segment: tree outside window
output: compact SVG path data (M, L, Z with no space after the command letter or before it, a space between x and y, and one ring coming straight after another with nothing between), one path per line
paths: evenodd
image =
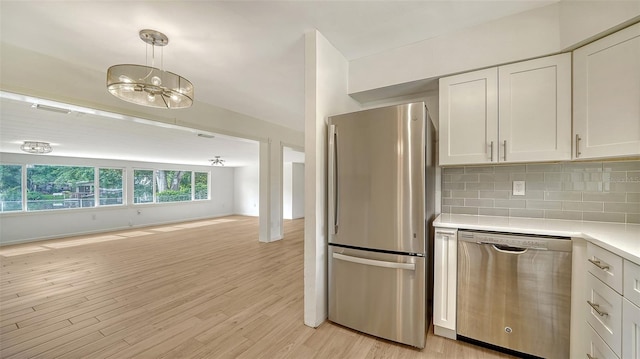
M123 170L121 169L99 168L99 206L118 205L123 205Z
M27 165L27 211L50 210L95 207L94 186L94 178L95 172L93 167L58 166L44 165Z
M195 172L194 177L195 175L195 195L194 200L204 200L209 199L208 180L208 172Z
M22 165L0 165L0 212L18 211L22 210Z
M192 197L192 192L191 181L192 171L156 170L156 177L157 191L156 202L168 202L191 201Z
M149 203L153 202L153 195L154 189L153 184L153 170L134 170L134 203Z

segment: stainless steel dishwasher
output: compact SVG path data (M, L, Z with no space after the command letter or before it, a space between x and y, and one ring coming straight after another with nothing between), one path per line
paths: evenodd
M457 335L466 338L534 356L549 358L569 358L571 291L571 239L563 237L526 235L506 233L471 231L458 231L458 246Z

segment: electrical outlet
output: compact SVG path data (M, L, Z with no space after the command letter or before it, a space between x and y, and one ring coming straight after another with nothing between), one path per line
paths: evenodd
M525 194L525 181L513 181L513 192L512 192L514 196L524 196Z

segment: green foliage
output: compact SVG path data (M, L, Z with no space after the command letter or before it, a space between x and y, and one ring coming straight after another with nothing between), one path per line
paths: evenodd
M99 185L101 189L122 189L123 185L123 169L118 169L100 168L99 171Z
M157 194L157 202L168 202L187 201L191 201L191 196L190 191L183 191L167 190Z
M47 187L51 188L50 192L60 188L66 187L73 188L79 183L84 182L94 182L94 167L88 167L61 166L39 165L35 165L27 168L27 176L28 188L33 191Z
M21 186L22 174L22 166L18 165L0 165L0 193L4 192L7 189L19 187Z
M204 172L195 172L195 199L208 199L208 173Z
M134 203L145 203L153 201L153 170L134 170Z
M95 167L40 165L26 165L26 182L28 210L86 207L91 207L95 204L90 192L94 182ZM154 197L154 178L155 180L157 202L190 201L193 192L196 199L208 199L208 172L177 171L171 170L134 170L133 182L135 203L145 203L152 202ZM22 165L0 165L0 206L2 211L22 210ZM100 205L123 204L124 170L116 168L98 168L98 178ZM84 198L76 200L77 195L70 196L70 192L87 192L79 194ZM88 182L89 186L83 189L77 189L78 185L85 187ZM192 188L192 176L196 185Z
M28 191L27 194L27 200L31 201L36 200L43 200L45 195L39 192Z

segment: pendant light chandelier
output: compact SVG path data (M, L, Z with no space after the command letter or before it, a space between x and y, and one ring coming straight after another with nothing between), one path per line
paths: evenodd
M52 152L52 147L48 142L34 141L25 141L20 147L22 151L32 154L41 154L48 153Z
M173 109L190 107L193 103L194 89L192 83L183 77L171 72L164 71L161 54L160 68L155 68L155 48L166 46L169 41L167 36L160 32L154 30L144 29L139 32L139 36L144 42L151 45L151 66L128 64L112 65L107 72L107 88L110 93L119 99L144 106Z

